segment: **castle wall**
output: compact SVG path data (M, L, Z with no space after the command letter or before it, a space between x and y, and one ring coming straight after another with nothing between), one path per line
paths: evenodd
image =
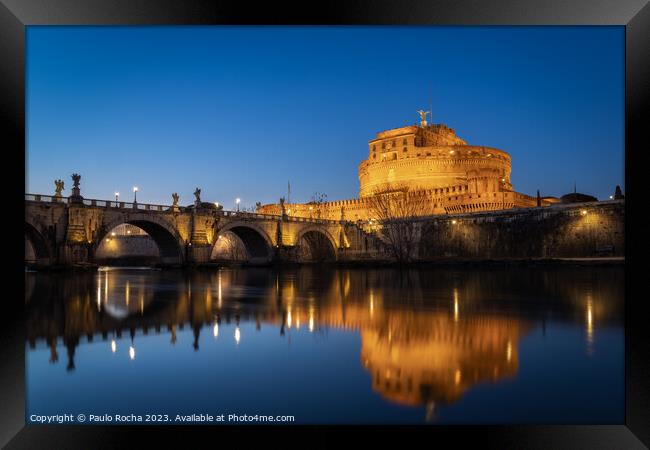
M511 190L510 178L511 168L510 157L504 152L486 147L470 146L430 146L426 147L406 147L395 152L377 154L371 151L371 156L359 165L360 197L369 196L393 186L407 187L411 190L429 190L469 182L474 192L483 192L491 190Z
M442 258L480 258L484 259L531 258L572 258L608 256L624 257L625 200L609 201L525 209L436 218L427 221L422 225L419 255L419 260L434 260Z

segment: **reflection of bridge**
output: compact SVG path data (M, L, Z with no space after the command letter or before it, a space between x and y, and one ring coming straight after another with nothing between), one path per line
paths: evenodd
M362 259L376 256L381 247L380 242L351 222L300 218L233 211L224 211L209 203L199 203L195 206L185 207L84 199L80 197L62 197L26 194L26 238L32 249L36 265L41 266L93 263L96 250L112 229L121 224L127 223L140 227L157 243L162 264L178 265L208 262L218 237L228 231L234 234L244 243L249 261L253 263L267 263L273 261L300 261L305 259L330 260Z
M170 333L170 346L176 343L177 332L188 325L194 336L193 348L199 350L201 332L222 324L253 322L258 329L268 326L278 327L280 335L299 331L316 332L324 327L353 330L361 334L361 365L371 374L373 389L394 402L414 406L430 402L438 404L456 402L467 390L480 381L501 379L515 374L518 368L517 342L530 326L527 320L490 314L456 318L447 311L387 307L380 292L367 303L367 298L353 295L366 281L348 273L332 279L328 286L313 297L314 287L302 273L300 278L260 273L244 280L240 279L241 272L223 271L193 275L186 279L149 271L141 273L105 271L93 276L69 277L66 282L44 277L33 289L42 289L35 304L28 298L28 318L27 339L33 348L42 339L50 349L50 361L58 362L61 339L67 351L67 370L74 370L76 349L86 335L86 341L119 339L125 334L137 342L150 334ZM247 286L256 277L257 300L240 291L242 283ZM173 280L177 282L155 293L151 287ZM43 289L55 298L43 302Z
M61 340L67 349L69 370L75 367L75 350L84 340L104 339L129 333L138 340L149 334L167 331L174 345L178 329L188 326L194 334L194 349L199 350L201 333L223 323L255 322L258 327L277 326L280 336L294 331L317 332L324 327L353 330L361 335L360 362L372 378L372 387L384 397L399 404L412 405L453 403L479 382L500 380L515 375L519 367L519 341L535 322L542 322L551 310L556 320L563 318L584 324L588 351L597 327L612 320L621 321L616 312L621 310L622 271L576 270L548 271L542 274L532 271L481 271L464 272L439 270L418 275L418 271L326 271L314 267L279 272L263 269L201 271L190 273L177 271L111 272L52 277L45 274L28 274L26 286L28 319L27 339L34 347L43 339L50 348L52 361L56 361ZM511 304L511 295L530 299L525 305Z

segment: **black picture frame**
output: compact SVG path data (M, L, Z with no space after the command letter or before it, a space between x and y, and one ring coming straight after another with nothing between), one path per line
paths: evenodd
M647 338L643 276L634 276L635 266L642 262L643 212L637 204L642 192L643 152L649 150L648 101L650 89L650 5L647 0L575 1L555 0L460 0L432 1L350 0L338 3L317 3L281 4L270 2L255 4L240 1L158 0L0 0L0 114L7 131L2 140L5 158L11 154L13 162L4 169L17 177L14 183L6 183L5 211L25 211L20 173L24 173L25 127L25 30L29 25L210 25L227 24L388 25L625 25L625 81L626 281L625 341L626 345L626 420L622 425L458 426L410 427L408 433L431 433L431 443L443 441L462 446L468 442L494 448L588 448L592 449L643 448L650 446L650 397L648 389L650 349ZM17 262L6 271L7 278L16 288L16 294L4 298L0 344L0 444L10 449L29 448L107 448L128 447L134 429L152 436L152 427L74 426L25 426L25 352L23 267L24 244L18 239L7 239L5 258ZM213 432L213 427L171 427L156 428L155 437L169 444L191 442L187 432ZM314 443L338 442L339 429L318 427L266 427L267 431L315 430ZM367 436L383 438L386 432L405 431L403 427L374 428ZM245 442L255 427L237 427L235 436ZM23 226L16 215L15 228L7 233L18 233Z

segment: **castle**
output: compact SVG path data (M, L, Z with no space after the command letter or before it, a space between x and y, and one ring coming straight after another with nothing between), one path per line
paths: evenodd
M421 119L419 124L392 129L380 132L370 141L368 158L360 163L358 171L360 184L359 198L329 202L314 202L302 204L271 204L258 206L257 212L268 214L284 214L297 217L360 221L376 219L372 197L397 190L424 197L424 206L416 215L429 215L474 212L550 205L558 200L551 197L538 198L515 192L510 181L511 159L507 152L495 148L471 145L456 135L454 130L442 124L428 124L426 119L427 111L418 111Z

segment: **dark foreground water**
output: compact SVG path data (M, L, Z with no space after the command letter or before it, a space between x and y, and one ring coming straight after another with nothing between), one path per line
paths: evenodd
M622 268L424 269L401 271L394 269L331 269L310 267L293 270L246 268L195 272L111 269L91 274L26 274L28 323L26 355L27 393L27 421L33 422L47 415L71 414L73 418L107 414L113 424L117 415L135 415L120 420L156 419L176 423L177 415L209 414L228 423L228 415L294 416L295 423L624 423L624 277Z

